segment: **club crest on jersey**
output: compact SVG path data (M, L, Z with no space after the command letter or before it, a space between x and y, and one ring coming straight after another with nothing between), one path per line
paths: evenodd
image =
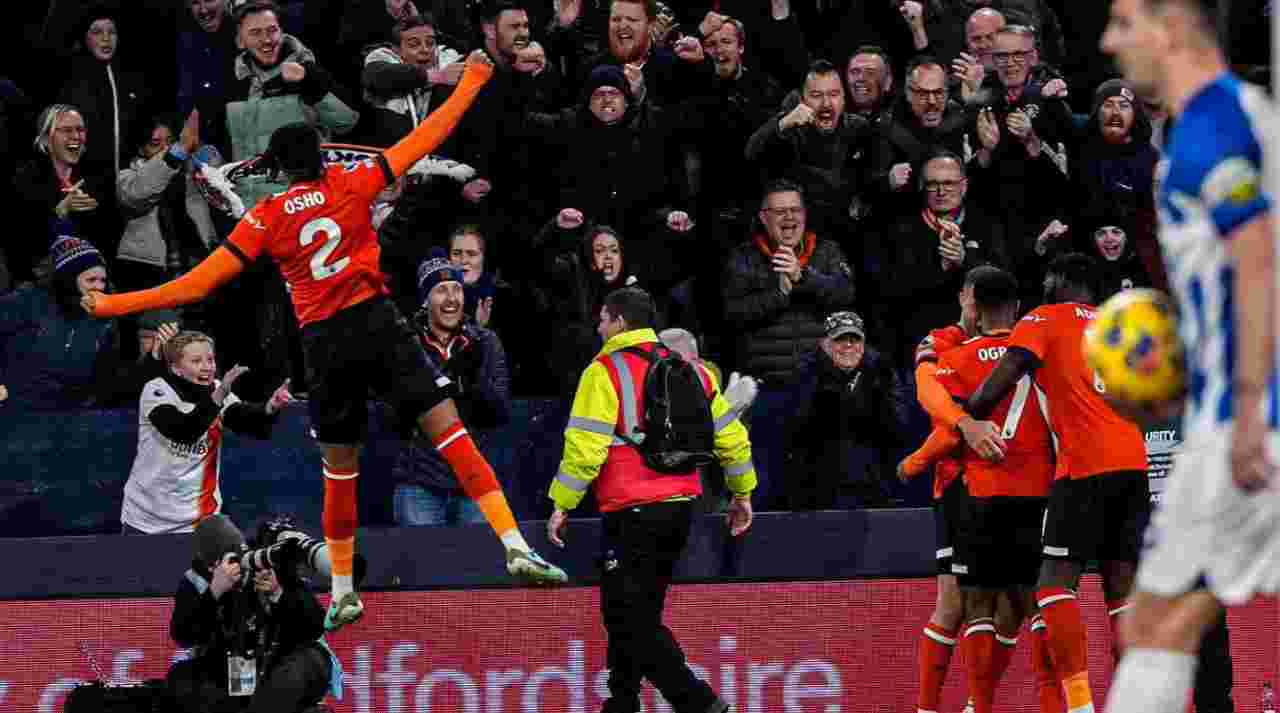
M1210 206L1228 203L1238 206L1245 205L1259 197L1261 179L1259 171L1250 161L1240 157L1234 157L1223 161L1211 171L1205 180L1202 192Z
M291 215L300 211L324 205L326 201L324 193L320 191L311 191L289 199L285 201L284 208L285 212Z

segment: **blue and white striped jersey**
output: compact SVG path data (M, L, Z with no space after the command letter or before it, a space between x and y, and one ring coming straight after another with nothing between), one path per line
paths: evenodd
M1188 395L1183 425L1188 438L1231 424L1233 411L1233 383L1237 345L1252 336L1239 334L1234 321L1233 293L1235 273L1226 244L1235 230L1271 210L1271 197L1263 176L1263 146L1274 109L1262 90L1225 73L1191 98L1167 138L1166 155L1157 172L1160 237L1172 289L1181 311L1180 332L1187 350ZM1277 393L1273 371L1268 409L1273 428L1277 422Z

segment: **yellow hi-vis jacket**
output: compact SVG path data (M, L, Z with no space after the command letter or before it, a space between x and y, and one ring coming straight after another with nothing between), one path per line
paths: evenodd
M559 509L570 511L579 504L589 487L598 479L596 496L604 513L639 504L697 496L702 493L698 472L672 475L657 473L646 466L638 451L617 436L628 418L637 418L643 407L634 396L642 391L645 371L637 365L648 363L633 355L626 360L620 349L659 342L654 330L646 328L619 333L606 343L598 356L585 370L580 380L565 433L565 446L559 470L550 487L549 495ZM748 432L723 396L716 381L702 365L695 365L709 390L715 433L714 453L725 472L728 489L736 495L749 495L757 485ZM630 388L632 396L620 395L606 357L625 388Z

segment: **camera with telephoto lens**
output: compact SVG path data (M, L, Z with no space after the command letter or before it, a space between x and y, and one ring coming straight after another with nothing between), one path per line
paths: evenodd
M281 577L296 577L299 566L303 564L316 571L320 552L327 547L324 541L314 538L297 528L292 518L286 515L278 515L261 524L257 530L256 547L243 551L239 556L243 583L248 584L260 570L273 570Z

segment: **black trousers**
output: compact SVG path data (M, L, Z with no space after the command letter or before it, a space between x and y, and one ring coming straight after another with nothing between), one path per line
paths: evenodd
M331 662L327 653L318 643L299 648L282 658L259 682L253 696L233 697L228 694L225 679L226 659L215 661L191 659L174 664L167 676L167 694L171 713L297 713L321 701L328 690ZM214 674L210 667L220 670L221 675Z
M1213 626L1208 629L1201 643L1194 680L1193 699L1197 713L1233 713L1234 707L1232 698L1233 678L1233 668L1230 649L1226 615L1224 610Z
M675 564L682 554L689 536L695 504L692 500L649 504L603 514L603 571L600 587L601 608L608 637L607 660L610 671L608 685L611 697L603 709L608 713L639 713L641 682L647 678L678 713L704 713L718 698L709 685L697 678L687 666L684 653L670 630L662 622L662 615Z

